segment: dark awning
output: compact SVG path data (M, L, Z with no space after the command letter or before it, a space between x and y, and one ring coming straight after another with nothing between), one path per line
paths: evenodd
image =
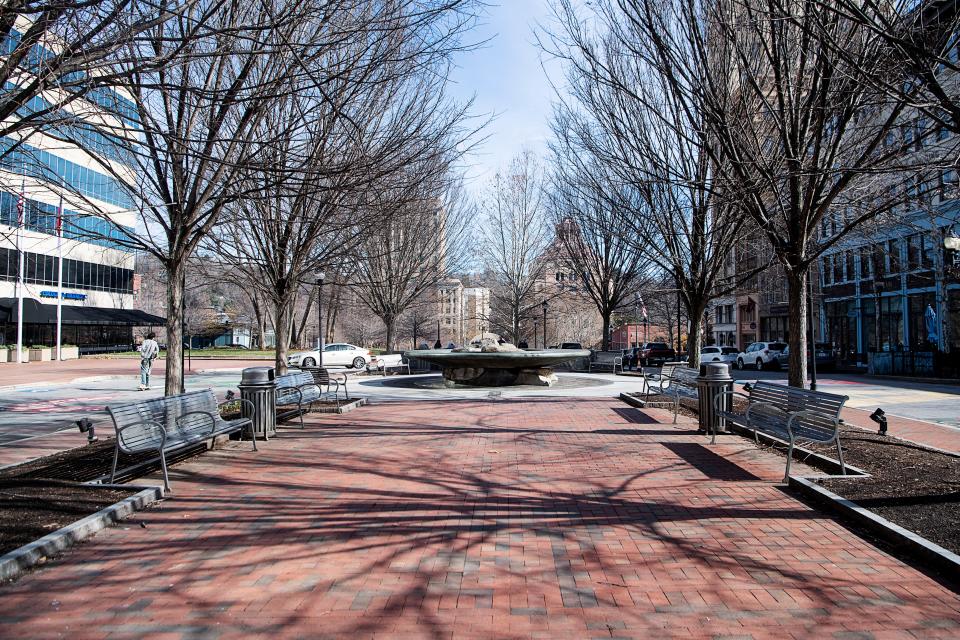
M111 325L134 326L153 326L165 324L165 319L139 310L117 309L70 305L62 305L62 323L68 325ZM56 324L56 305L44 304L32 298L23 298L23 322L29 324ZM18 306L16 298L0 298L0 323L16 323Z

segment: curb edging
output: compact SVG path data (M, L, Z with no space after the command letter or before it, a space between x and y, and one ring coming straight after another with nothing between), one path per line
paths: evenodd
M16 577L45 559L91 537L107 527L164 498L164 488L160 486L113 485L97 485L102 488L125 489L141 489L137 493L16 549L0 557L0 581L6 581Z
M806 478L794 476L790 476L788 486L833 512L847 517L873 534L899 548L931 569L946 576L960 576L960 556L894 523L871 511L858 505L853 501L842 497Z

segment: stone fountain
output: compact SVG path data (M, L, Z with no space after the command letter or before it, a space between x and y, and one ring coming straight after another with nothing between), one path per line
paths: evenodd
M541 350L523 350L512 344L500 341L497 336L488 333L472 341L469 346L452 349L413 350L406 352L406 356L420 359L442 367L446 386L464 385L493 387L497 386L528 385L552 386L558 379L551 367L576 359L590 356L590 350L549 349Z

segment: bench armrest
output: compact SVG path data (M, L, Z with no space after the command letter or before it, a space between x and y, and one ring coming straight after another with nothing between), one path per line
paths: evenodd
M180 427L181 421L188 416L199 415L207 417L211 423L211 433L216 431L216 419L210 411L195 410L193 411L185 412L176 418L177 427Z
M714 399L715 410L719 411L720 409L719 402L721 398L728 395L731 396L740 396L749 399L749 395L742 392L728 390L724 390L717 394Z
M295 392L297 395L297 405L301 404L303 395L301 389L295 386L287 386L285 387L280 387L276 389L276 393L278 397L282 395L287 395L291 394Z
M117 447L128 453L133 453L124 446L122 436L123 432L130 428L148 425L159 429L161 434L160 451L164 448L167 438L167 432L164 426L155 420L144 420L132 423L118 428L115 427Z

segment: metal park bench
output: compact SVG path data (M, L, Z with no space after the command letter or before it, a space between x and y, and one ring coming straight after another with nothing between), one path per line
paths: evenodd
M784 482L788 482L793 450L797 442L826 444L835 443L842 473L846 475L839 433L841 422L840 413L849 396L814 391L765 382L757 382L747 388L747 393L725 391L716 397L717 415L752 430L757 444L759 431L789 442ZM735 395L747 398L748 404L744 413L721 410L721 398L726 395ZM715 442L716 432L715 426L711 443Z
M609 370L614 374L618 368L623 371L622 362L622 358L619 351L614 352L604 351L598 351L593 353L589 361L589 369L592 373L593 369L600 370Z
M212 441L215 437L240 431L251 424L251 418L224 420L218 410L223 403L219 403L211 389L177 395L107 407L116 429L116 443L110 481L114 482L120 452L131 454L154 450L159 453L166 491L170 489L166 460L168 453L208 441ZM249 400L228 400L250 404L251 416L253 405ZM256 437L252 437L253 447L257 451Z
M311 410L313 403L322 400L325 394L315 380L310 371L296 370L276 377L276 404L278 421L294 416L298 417L303 428L303 415Z
M342 389L344 401L349 401L349 396L347 388L348 375L343 372L331 373L326 367L301 367L301 370L309 373L312 377L314 383L322 389L325 388L324 396L332 396L339 407L339 394Z
M665 362L658 371L649 370L641 367L638 369L643 375L647 398L654 393L664 395L668 392L672 374L678 369L688 368L684 362Z
M681 395L690 395L697 396L697 379L700 371L686 367L686 363L676 362L669 362L664 364L659 373L650 373L644 372L644 381L647 399L654 393L661 395L672 395L674 399L673 409L674 415L673 423L676 423L679 409Z

